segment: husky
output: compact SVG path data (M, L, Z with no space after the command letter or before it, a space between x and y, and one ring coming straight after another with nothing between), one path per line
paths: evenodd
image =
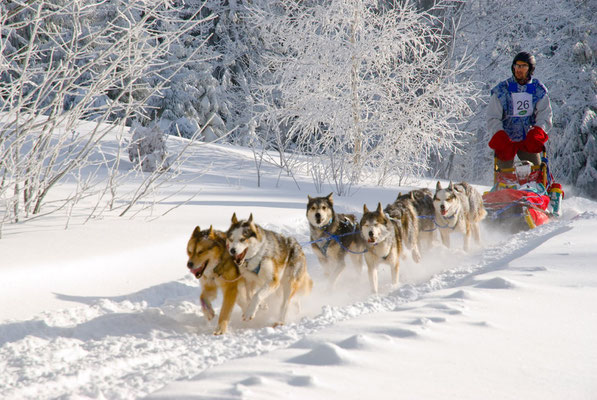
M289 305L295 294L307 294L311 292L313 284L307 270L306 259L301 247L295 239L265 229L254 223L252 213L247 220L238 220L235 212L232 217L231 224L226 234L226 242L228 250L246 281L255 287L255 291L243 315L243 320L250 320L254 318L257 311L262 302L281 288L282 302L279 318L274 327L285 323Z
M433 201L435 210L435 222L439 230L442 241L446 247L450 248L450 233L455 230L464 234L464 250L469 252L470 244L470 237L473 236L477 244L481 243L480 232L480 222L487 214L483 204L482 197L480 193L466 182L454 184L451 181L447 188L442 188L441 184L438 180Z
M389 264L391 271L392 285L398 285L399 260L402 250L402 235L398 221L394 220L384 213L380 202L378 206L376 211L369 211L365 203L363 207L363 215L360 221L360 229L362 237L366 244L365 260L368 268L368 272L371 289L373 293L378 293L378 265L382 263Z
M327 197L313 197L309 196L306 211L306 216L309 223L311 246L320 263L324 269L325 274L329 279L332 288L346 265L345 261L347 254L354 265L360 269L363 263L364 242L357 229L358 225L355 215L349 214L335 213L333 205L333 195L331 192Z
M435 211L433 201L433 193L428 188L422 188L413 190L406 194L399 193L395 202L408 202L412 204L417 214L418 242L419 250L426 248L426 249L430 249L433 245L436 227L434 221Z
M411 250L413 259L416 263L420 262L421 257L419 249L419 238L418 215L410 195L401 195L400 192L395 201L385 207L384 212L393 220L397 223L401 232L404 245Z
M234 304L238 303L241 308L246 308L248 294L246 290L245 283L236 264L226 249L226 237L224 232L214 230L212 226L207 230L202 231L198 225L194 230L187 244L188 268L195 277L201 280L202 286L202 292L200 296L200 301L203 312L208 320L212 320L215 315L211 302L216 298L219 287L223 292L223 301L217 327L214 332L215 336L226 333Z

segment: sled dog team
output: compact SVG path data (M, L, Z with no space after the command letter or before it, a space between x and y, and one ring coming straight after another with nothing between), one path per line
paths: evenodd
M332 193L324 197L308 197L306 215L310 230L310 244L332 286L337 281L349 258L355 266L361 266L363 256L367 266L370 286L373 293L378 293L378 269L380 264L389 264L393 286L398 284L399 259L404 256L404 248L410 250L413 260L419 263L422 250L432 247L435 230L439 231L442 243L450 248L450 234L454 231L464 233L464 250L469 251L471 236L480 244L479 224L486 214L480 193L466 182L451 184L444 189L438 181L434 195L429 189L417 189L405 194L399 194L394 202L383 208L380 202L374 211L364 205L362 218L358 222L355 215L334 212ZM252 214L247 219L239 220L234 212L227 232L195 227L187 246L188 270L203 283L200 301L203 312L209 321L216 316L211 303L217 296L218 288L222 291L223 299L215 334L225 334L235 303L241 307L243 320L251 320L265 305L265 300L274 294L282 301L277 321L274 326L284 324L291 301L295 296L309 294L314 284L307 271L306 258L300 245L295 239L263 228L254 222Z

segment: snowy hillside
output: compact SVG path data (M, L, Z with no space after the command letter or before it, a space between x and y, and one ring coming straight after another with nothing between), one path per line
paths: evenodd
M279 177L277 168L264 168L261 188L257 188L252 153L241 148L217 145L195 145L178 182L163 190L174 194L132 219L108 215L82 225L86 215L84 208L73 213L66 231L66 212L23 223L5 226L0 245L0 398L6 399L131 399L135 398L172 399L332 399L400 399L592 399L597 391L597 346L593 338L597 327L597 240L597 203L579 197L566 198L562 218L528 232L510 235L482 226L484 246L465 254L458 239L451 250L439 246L424 254L421 264L415 264L409 256L401 263L400 287L390 287L389 270L381 268L381 295L370 296L366 273L346 270L334 291L327 290L320 265L308 246L304 247L310 274L315 282L313 293L302 301L302 313L294 312L285 326L272 329L267 311L250 322L242 322L238 307L233 313L229 334L213 337L214 324L203 317L198 299L201 290L198 281L187 272L185 246L194 227L227 229L233 212L244 218L252 212L257 223L266 228L294 237L305 246L309 240L305 210L307 195L317 196L309 176ZM363 186L350 197L336 197L337 211L361 214L363 204L391 203L399 191L435 186L435 182L419 181L408 187ZM176 148L183 142L170 137L168 147ZM107 142L106 152L119 147ZM473 182L481 191L483 182ZM60 190L71 190L66 183Z

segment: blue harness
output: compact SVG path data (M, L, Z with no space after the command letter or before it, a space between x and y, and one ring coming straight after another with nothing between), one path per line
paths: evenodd
M340 238L345 236L352 235L360 233L360 232L356 230L356 224L352 223L352 221L345 219L338 222L343 225L352 229L353 231L339 235L335 235L330 233L325 229L329 227L333 222L333 218L324 226L320 228L328 237L319 239L305 243L308 244L316 243L319 249L320 249L324 256L327 256L327 250L332 240L336 241L340 246L344 250L350 253L355 254L364 254L366 250L362 252L355 252L345 247L341 242ZM319 245L318 243L324 241L326 242L322 245Z

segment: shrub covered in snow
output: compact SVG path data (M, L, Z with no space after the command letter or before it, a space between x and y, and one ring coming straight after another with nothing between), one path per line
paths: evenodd
M139 165L144 172L152 172L169 168L165 136L161 129L156 124L146 127L136 124L131 128L132 137L128 147L129 160L136 165Z

